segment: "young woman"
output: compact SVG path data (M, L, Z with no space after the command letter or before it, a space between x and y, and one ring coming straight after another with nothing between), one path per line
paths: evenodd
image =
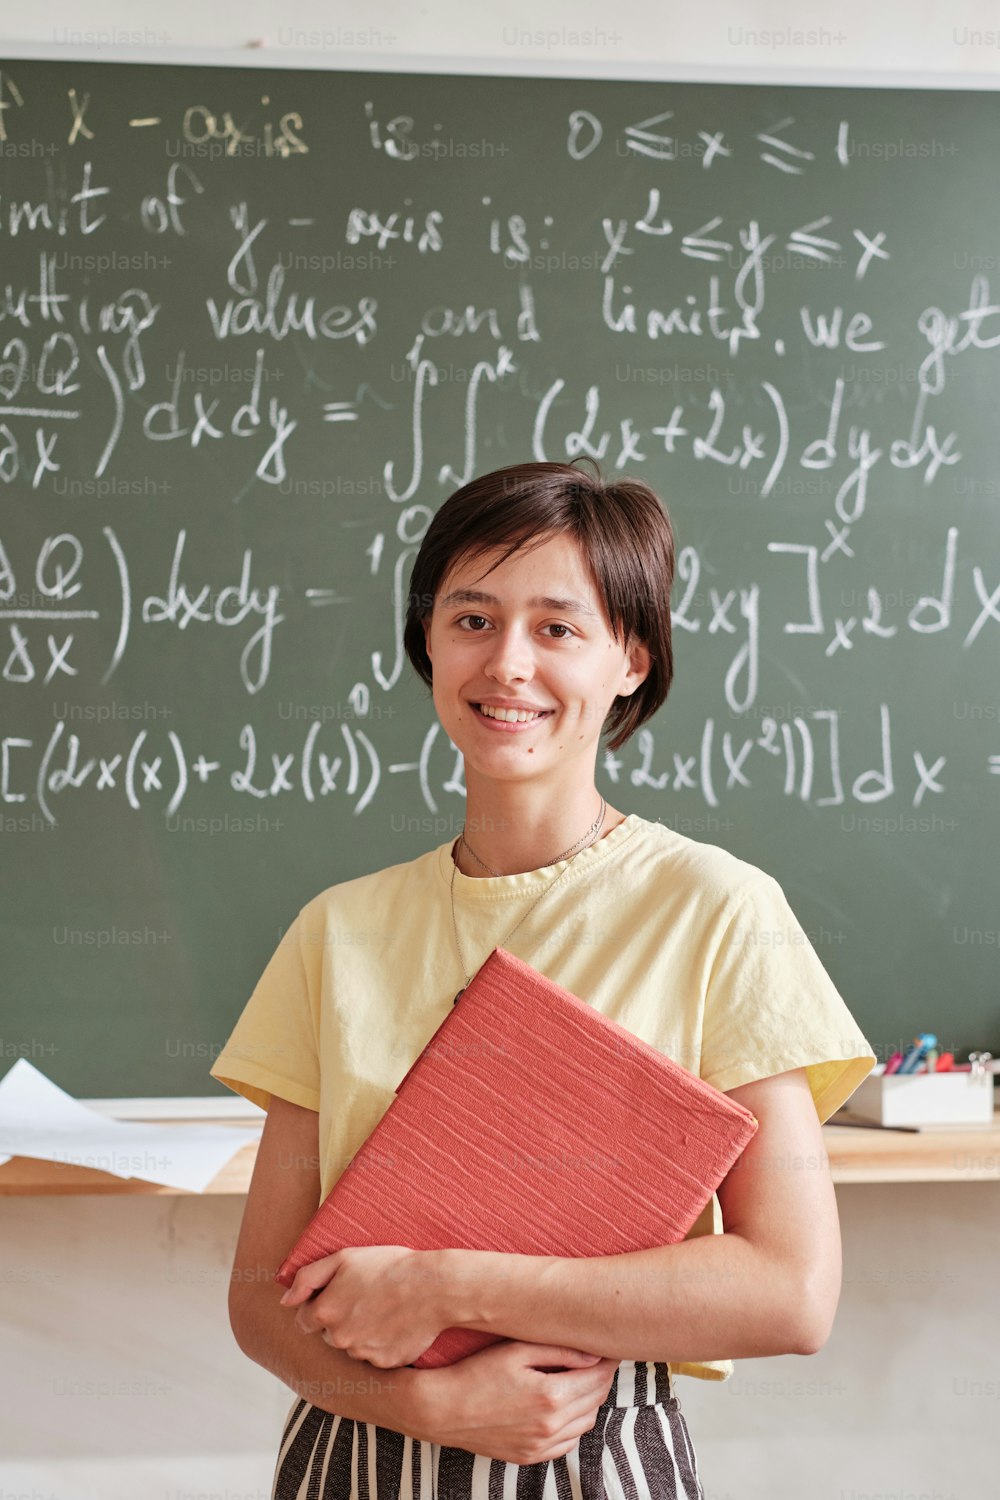
M702 1496L698 1467L673 1384L677 1373L724 1380L735 1358L818 1351L830 1332L840 1290L839 1220L819 1127L868 1074L875 1058L772 877L721 849L609 805L594 777L604 734L615 751L666 701L673 672L669 603L674 563L673 531L659 498L639 480L604 481L573 465L534 463L488 473L451 495L430 524L412 571L404 645L448 736L464 757L466 800L460 835L419 857L331 887L304 905L267 967L211 1074L268 1110L235 1258L229 1311L240 1348L295 1390L276 1461L273 1500L318 1496L470 1500ZM503 946L753 1111L760 1127L684 1242L632 1255L577 1259L384 1246L348 1249L304 1268L282 1300L270 1274L392 1100L395 1085L493 947ZM503 1334L504 1340L439 1371L410 1367L443 1328L462 1324ZM614 758L600 766L614 788L622 785Z

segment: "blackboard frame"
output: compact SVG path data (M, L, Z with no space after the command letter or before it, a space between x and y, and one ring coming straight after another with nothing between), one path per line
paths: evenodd
M849 87L879 90L933 89L1000 92L998 79L974 75L960 77L837 70L767 69L645 69L625 63L580 65L576 62L532 64L504 59L438 59L355 54L323 58L320 64L310 53L302 56L266 48L218 50L174 48L152 49L75 49L71 58L61 50L11 46L5 53L9 60L101 62L126 65L135 62L214 68L294 69L434 75L513 77L607 81L643 81L669 83L758 84L828 88Z

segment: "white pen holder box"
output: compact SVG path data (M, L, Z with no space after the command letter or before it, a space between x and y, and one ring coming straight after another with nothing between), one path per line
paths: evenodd
M994 1074L988 1070L980 1073L951 1071L938 1073L886 1074L869 1074L847 1101L844 1109L853 1117L867 1119L878 1125L919 1126L923 1125L992 1123L994 1115Z

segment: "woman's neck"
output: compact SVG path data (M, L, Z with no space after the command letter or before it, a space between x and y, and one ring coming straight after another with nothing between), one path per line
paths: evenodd
M576 810L576 815L548 816L536 826L525 827L524 822L513 819L467 814L464 832L465 842L459 837L453 844L452 857L459 871L472 878L489 878L495 872L505 875L534 871L579 852L590 843L598 842L623 821L626 815L609 806L604 807L603 819L595 832L593 825L601 809L601 794L594 792L593 809Z

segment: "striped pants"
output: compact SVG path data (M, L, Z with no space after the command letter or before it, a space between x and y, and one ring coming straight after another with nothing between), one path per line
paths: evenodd
M524 1466L413 1438L389 1429L331 1414L299 1398L288 1413L275 1472L271 1500L669 1500L705 1500L693 1448L665 1363L621 1361L593 1426L566 1455Z

